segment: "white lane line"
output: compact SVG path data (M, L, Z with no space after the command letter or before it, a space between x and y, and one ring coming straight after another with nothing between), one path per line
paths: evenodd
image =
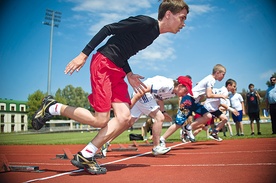
M276 163L246 163L242 164L244 163L240 163L238 164L194 164L178 165L151 165L149 166L162 167L219 167L236 166L276 166Z
M76 170L63 173L55 175L42 178L39 178L27 181L25 183L35 182L37 181L46 180L61 176L66 175L73 173L85 171L82 169L78 169L80 170ZM124 161L135 158L146 155L152 153L151 151L144 153L129 157L114 161L110 162L108 162L100 165L106 165L115 163ZM187 143L179 143L181 144L177 144L173 146L171 146L171 148L186 144Z
M214 166L212 167L219 166L262 166L276 166L276 163L255 163L251 164L201 164L183 165L149 165L152 166L156 166L171 167L175 166L176 167L207 167ZM77 170L71 171L55 175L42 178L39 178L27 181L24 183L29 183L39 181L46 180L61 176L66 175L73 173L85 171L83 169L79 169ZM107 165L116 163L143 156L152 153L150 150L149 152L147 152L129 157L113 161L102 164L100 165ZM240 153L248 152L252 153L252 151L236 151L234 152L219 152L195 153L180 153L183 154L209 154L214 153L212 154L227 153ZM189 142L187 143L180 143L169 147L174 148L183 145L188 144ZM263 152L276 151L274 150L263 150L259 151L255 151L258 152ZM44 163L40 163L44 165L46 164ZM52 164L48 163L50 164L48 165L54 165Z
M58 177L69 174L83 171L83 169L80 169L72 171L59 174L55 175L42 178L33 179L25 182L26 183L35 182L36 181L47 180L53 178Z

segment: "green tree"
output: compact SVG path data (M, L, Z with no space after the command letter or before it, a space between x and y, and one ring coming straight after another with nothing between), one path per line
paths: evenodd
M62 90L59 89L56 94L57 95L64 98L66 100L65 104L67 104L71 106L82 107L88 109L90 109L90 104L88 101L87 96L88 98L88 93L84 91L81 87L76 87L76 88L71 85L68 85Z

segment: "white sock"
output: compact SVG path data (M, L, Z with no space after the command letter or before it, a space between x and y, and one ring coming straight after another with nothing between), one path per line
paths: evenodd
M90 141L87 145L81 152L84 157L87 158L93 157L96 153L98 149L96 146L94 146Z
M160 141L165 142L165 140L163 136L161 136L160 139Z
M55 104L49 107L49 113L52 115L60 115L61 106L64 104L58 103Z

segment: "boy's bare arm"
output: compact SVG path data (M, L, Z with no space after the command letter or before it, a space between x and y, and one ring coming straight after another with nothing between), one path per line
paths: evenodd
M147 87L144 91L143 93L138 92L136 93L135 94L132 98L131 101L130 110L138 100L146 93L151 91L151 86L147 86Z
M207 88L206 91L206 97L209 98L222 98L226 99L229 97L221 94L215 94L212 92L212 88Z
M241 102L243 113L244 116L245 114L245 107L244 102Z
M240 115L239 114L239 112L235 109L231 107L226 105L227 104L220 104L220 106L221 106L227 110L231 112L236 116Z

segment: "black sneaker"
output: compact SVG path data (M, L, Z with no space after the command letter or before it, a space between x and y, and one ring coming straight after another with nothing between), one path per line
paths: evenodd
M218 137L217 133L210 133L212 134L208 137L210 138L217 141L222 141L222 139Z
M258 135L262 135L261 132L258 132Z
M256 134L253 132L250 134L253 136Z
M80 152L78 152L71 161L72 165L73 165L81 169L83 169L87 172L94 175L95 174L106 174L107 171L106 168L100 166L96 161L94 157L88 158L83 157L82 153Z
M49 107L52 105L56 104L57 102L50 94L43 99L41 107L36 111L32 119L32 126L35 130L39 130L40 129L45 125L46 121L48 121L53 117L49 112Z

